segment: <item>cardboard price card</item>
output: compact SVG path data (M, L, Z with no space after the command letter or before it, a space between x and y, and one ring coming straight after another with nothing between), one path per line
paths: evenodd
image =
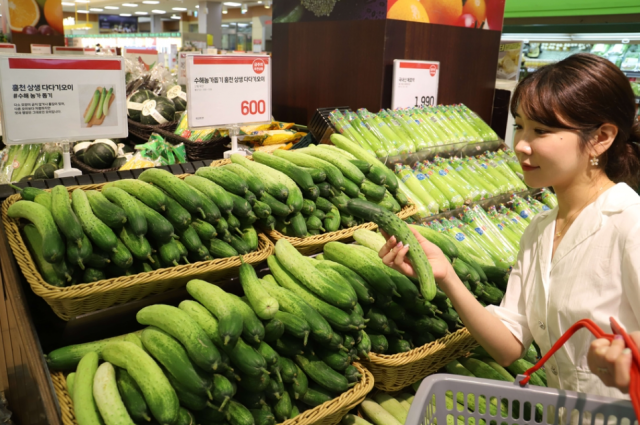
M229 55L218 56L210 55L187 55L187 62L188 122L190 127L211 127L235 124L266 122L271 122L271 58L267 56L253 55L243 55L239 56Z
M407 108L425 105L431 106L437 104L438 89L439 85L440 63L435 61L422 61L394 60L394 66L392 96L392 108Z
M6 144L40 143L66 140L71 141L126 137L128 133L124 68L123 58L104 58L38 57L30 55L18 55L11 57L0 57L0 94L4 127L4 139Z

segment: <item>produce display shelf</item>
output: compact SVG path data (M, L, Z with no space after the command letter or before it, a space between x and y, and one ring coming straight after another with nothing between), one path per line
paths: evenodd
M374 379L372 374L368 370L358 363L354 363L354 365L362 375L361 379L355 386L334 399L312 409L306 411L294 418L281 423L281 425L334 425L339 424L343 417L352 409L360 404L374 387ZM60 405L62 421L64 425L78 425L74 415L72 401L67 391L65 375L62 372L56 371L51 373L51 379Z
M390 168L393 169L396 164L399 164L412 166L419 162L426 160L430 160L437 156L447 158L456 156L461 157L465 157L479 155L488 151L495 151L505 145L503 140L499 139L497 140L480 142L478 143L457 143L430 147L414 153L387 157L386 159L379 159Z
M2 203L2 219L10 246L16 260L33 291L50 305L56 315L64 320L69 320L79 315L174 289L185 286L190 279L201 279L214 282L236 275L241 263L240 256L203 261L174 267L164 268L144 273L102 280L85 284L62 287L53 286L45 282L36 266L20 232L19 221L9 218L7 214L8 208L22 198L16 193ZM259 245L257 250L242 256L245 263L258 264L274 252L274 245L264 234L258 233ZM69 192L78 188L85 190L101 190L104 184L97 184L85 186L67 187Z

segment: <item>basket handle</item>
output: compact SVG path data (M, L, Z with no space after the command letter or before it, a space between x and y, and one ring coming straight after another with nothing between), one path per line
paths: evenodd
M630 377L629 394L637 417L640 418L640 353L635 343L631 338L612 316L610 322L614 334L607 334L595 323L589 319L584 319L577 322L568 329L556 342L548 352L530 369L524 373L525 377L519 383L523 387L529 382L531 374L540 369L549 359L559 349L579 330L583 328L587 329L597 338L603 338L612 341L615 334L623 336L626 347L631 349L632 355L632 360Z

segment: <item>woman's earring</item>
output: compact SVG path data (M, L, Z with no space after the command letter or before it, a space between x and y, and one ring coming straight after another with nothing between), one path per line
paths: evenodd
M590 161L591 165L593 166L597 166L599 163L598 157L593 157Z

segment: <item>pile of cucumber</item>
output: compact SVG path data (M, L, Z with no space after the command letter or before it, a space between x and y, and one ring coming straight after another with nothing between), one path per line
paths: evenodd
M410 202L400 190L396 176L383 164L358 146L341 136L335 135L332 139L337 146L321 145L308 147L294 151L276 150L273 155L255 151L252 161L240 155L231 155L232 164L218 167L245 180L263 214L256 213L264 229L275 230L289 237L304 238L355 226L365 222L362 218L356 217L348 211L347 204L352 199L368 200L395 214Z
M331 290L343 284L325 280L316 272L313 286L333 303L298 295L312 282L301 283L285 268L297 263L302 269L312 267L308 258L302 256L287 242L282 240L278 254L269 262L279 266L271 270L279 282L292 281L279 286L271 274L260 280L251 265L244 263L240 269L240 282L246 296L238 297L202 280L191 280L186 288L195 301L185 300L176 307L165 305L150 305L137 312L138 323L149 326L141 331L104 340L60 348L47 355L48 366L54 370L76 370L67 376L67 385L79 425L99 424L101 420L107 425L145 423L152 419L162 425L194 424L273 425L333 399L356 384L361 376L352 362L361 356L368 356L363 318L353 308L357 301L351 289L348 296ZM350 305L349 313L333 304ZM334 314L330 321L324 317L329 313Z
M66 188L61 185L53 187L50 192L31 187L22 190L22 199L8 208L8 217L25 219L32 222L23 228L24 239L41 275L47 283L60 287L129 275L196 262L247 254L258 249L258 235L254 226L258 214L264 214L268 207L246 199L236 194L248 191L246 183L234 175L228 176L213 168L204 168L183 180L166 171L159 169L146 170L136 179L126 179L106 184L101 191L75 189L70 198Z

